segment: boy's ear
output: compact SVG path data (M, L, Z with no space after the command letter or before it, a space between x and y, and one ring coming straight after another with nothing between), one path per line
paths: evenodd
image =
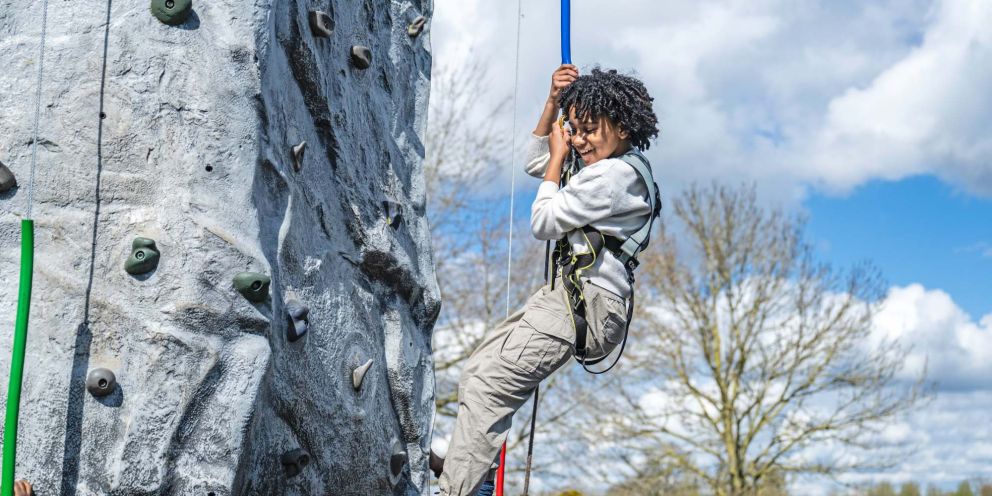
M621 139L625 140L629 138L629 133L625 130L621 128L618 134Z

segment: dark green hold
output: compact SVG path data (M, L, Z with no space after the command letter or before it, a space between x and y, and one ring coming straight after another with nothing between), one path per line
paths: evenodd
M97 368L90 371L87 376L86 383L87 390L95 397L101 397L106 396L112 393L116 386L116 378L114 373L108 369L104 368Z
M192 11L192 0L151 0L151 11L156 18L165 24L173 26L183 24L188 18Z
M236 275L234 279L234 287L239 292L248 300L254 302L261 302L267 300L271 278L263 274L252 272L243 272Z
M281 457L281 462L284 468L287 477L293 477L300 474L305 467L309 464L310 460L309 454L304 449L297 449L284 453Z
M160 253L157 248L154 240L142 237L136 237L132 243L132 253L125 263L125 271L132 275L138 275L147 273L156 269L160 258Z
M426 22L426 18L423 16L419 16L407 27L407 32L410 37L415 37L419 35L422 31Z
M13 188L17 187L17 182L15 177L11 170L0 161L0 193L5 193Z
M364 70L370 68L372 61L372 51L367 47L359 45L354 45L351 49L351 62L356 68Z

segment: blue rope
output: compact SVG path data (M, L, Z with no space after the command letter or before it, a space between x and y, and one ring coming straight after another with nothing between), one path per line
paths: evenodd
M561 56L562 64L571 64L570 45L570 0L561 0Z

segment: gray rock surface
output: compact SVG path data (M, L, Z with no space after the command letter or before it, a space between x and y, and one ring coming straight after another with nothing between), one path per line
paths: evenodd
M149 0L50 1L33 217L36 224L36 263L19 432L17 477L32 480L39 495L230 495L411 495L426 492L429 437L433 413L431 331L440 307L426 218L422 160L430 71L429 30L411 37L406 29L420 14L431 18L431 0L193 0L194 14L180 26L166 26L150 14ZM20 219L26 212L41 0L0 0L0 158L19 179L19 187L0 196L0 371L8 372L17 293ZM161 256L149 273L132 275L124 270L136 237L151 238ZM244 271L271 276L270 297L257 304L235 290L234 277ZM118 385L110 395L95 398L86 389L87 372L100 367L113 371ZM308 307L306 336L289 343L286 304L293 299ZM329 37L312 36L308 11L325 11L335 24ZM355 44L371 48L372 66L361 71L349 60ZM353 388L353 370L373 360L360 389ZM307 147L294 164L293 147L305 141Z

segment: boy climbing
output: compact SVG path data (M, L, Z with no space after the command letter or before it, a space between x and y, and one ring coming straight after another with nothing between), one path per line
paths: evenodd
M580 76L576 67L566 63L553 72L551 91L533 134L526 170L530 175L543 178L532 207L531 228L536 239L559 240L559 265L552 285L546 285L529 297L524 306L490 331L466 362L459 382L457 419L439 480L441 496L475 496L507 436L513 414L526 402L539 383L567 362L573 354L585 365L607 356L625 339L632 303L632 282L637 253L646 245L646 234L660 206L648 163L638 151L647 149L658 132L652 101L641 81L630 76L594 69L590 75ZM563 169L573 151L585 165L570 175L564 187L559 188ZM557 120L559 108L567 118L570 130ZM439 459L431 468L441 469Z

